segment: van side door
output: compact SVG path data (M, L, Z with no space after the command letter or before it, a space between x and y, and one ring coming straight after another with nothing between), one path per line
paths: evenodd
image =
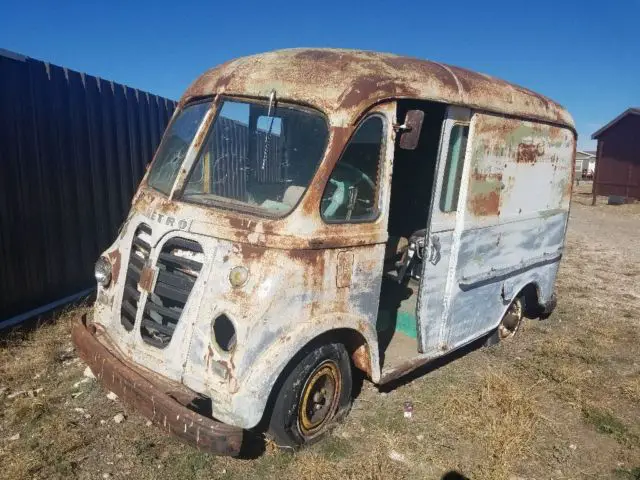
M457 245L456 224L459 220L457 210L463 176L465 172L465 158L471 111L465 107L448 106L442 129L426 237L422 276L418 298L417 317L418 346L421 353L438 355L447 350L447 345L440 340L444 337L449 309L449 301L454 280L451 268L455 273L455 265Z
M543 305L551 298L559 261L563 252L570 197L574 136L570 129L510 117L449 107L443 130L423 266L423 276L418 302L418 330L423 351L434 356L464 345L495 329L512 301L527 287L534 287L538 302Z

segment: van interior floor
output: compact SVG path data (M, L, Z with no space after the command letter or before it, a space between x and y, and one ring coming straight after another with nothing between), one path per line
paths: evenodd
M392 370L418 355L417 346L417 334L416 313L417 299L419 288L419 283L412 279L405 285L399 283L393 278L383 277L379 307L376 325L379 340L381 364L383 372Z

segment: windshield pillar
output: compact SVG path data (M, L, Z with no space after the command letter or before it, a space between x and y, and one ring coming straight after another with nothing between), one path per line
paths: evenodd
M168 199L171 200L181 195L187 182L188 176L198 155L200 148L206 137L215 116L218 103L216 97L206 113L196 132L194 137L187 151L179 170Z

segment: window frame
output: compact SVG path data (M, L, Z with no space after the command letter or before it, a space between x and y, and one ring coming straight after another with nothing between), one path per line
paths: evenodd
M207 96L205 97L199 97L175 109L169 122L162 133L161 140L156 150L143 179L145 186L157 193L169 198L178 179L179 173L175 177L170 189L168 193L158 188L154 185L149 183L149 177L154 167L158 160L158 154L164 146L168 138L166 134L186 108L190 108L199 104L208 103L210 104L201 121L197 128L199 128L205 120L207 114L215 105L216 101L215 96ZM197 134L197 130L188 146L188 148L182 161L180 167L181 169L185 161L189 149L190 149Z
M295 205L284 214L271 213L263 209L253 208L247 204L230 199L225 199L220 201L214 200L207 204L183 198L186 187L199 159L201 154L205 149L212 134L215 123L222 111L222 107L225 101L260 104L268 107L270 99L263 97L256 97L237 95L229 95L219 94L214 97L211 108L215 109L214 114L201 143L195 153L193 164L185 176L184 184L173 200L192 206L208 209L217 209L251 215L261 218L272 219L282 219L287 217L297 210L317 176L318 172L326 157L331 135L331 121L324 111L305 104L277 100L278 105L285 105L303 111L311 112L321 118L325 123L327 132L321 156L316 165L310 180ZM202 101L212 97L197 100Z
M383 211L383 187L381 184L384 177L384 171L386 167L386 162L385 162L389 129L387 116L382 112L375 111L368 114L362 118L345 144L336 163L327 178L324 189L319 201L318 210L321 218L324 223L330 225L375 223L381 218ZM374 196L376 210L375 215L368 218L348 219L329 219L324 216L322 210L322 200L330 179L337 166L343 158L352 141L362 126L370 119L375 117L380 118L382 122L382 127L380 148L378 162L377 178L375 179L376 191Z
M449 129L445 163L441 181L442 181L438 200L437 198L439 214L446 215L456 214L458 211L460 200L460 196L464 171L467 149L469 141L471 128L470 127L470 122L454 121ZM466 128L467 130L466 134L467 138L464 148L460 149L459 154L462 157L457 160L461 161L458 165L459 171L459 175L456 175L457 190L457 196L455 206L452 210L443 210L443 197L447 192L448 176L446 175L450 170L449 156L451 152L451 134L456 127Z

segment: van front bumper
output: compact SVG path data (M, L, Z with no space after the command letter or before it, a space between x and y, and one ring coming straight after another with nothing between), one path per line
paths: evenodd
M87 363L94 374L106 388L115 393L126 403L153 422L192 445L204 451L218 455L235 456L239 455L243 437L243 429L225 424L194 412L175 399L179 395L169 395L167 385L159 379L139 373L137 369L116 353L115 349L109 349L97 337L102 334L94 326L86 324L86 314L74 321L72 332L72 338L80 357Z

